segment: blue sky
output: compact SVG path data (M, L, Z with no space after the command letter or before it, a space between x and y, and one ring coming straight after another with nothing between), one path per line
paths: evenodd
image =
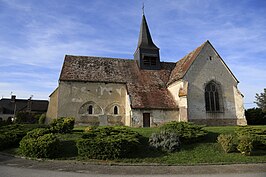
M239 1L225 0L145 0L141 1L123 0L17 0L0 0L0 96L9 98L12 91L19 98L29 98L32 94L34 99L48 99L50 94L58 86L58 79L65 54L77 55L100 56L124 58L133 58L133 54L136 48L141 21L142 3L145 2L145 13L154 42L160 48L161 60L175 62L209 39L213 45L240 82L239 88L245 96L245 108L254 106L255 93L261 93L266 86L266 0L243 0Z

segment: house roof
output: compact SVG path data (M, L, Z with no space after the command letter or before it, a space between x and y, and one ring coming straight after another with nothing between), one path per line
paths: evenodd
M15 104L16 102L16 111L22 111L27 110L28 102L28 100L26 99L17 99L16 98L15 103L10 101L12 100L11 99L3 98L0 101L0 109L1 107L2 111L12 113L10 112L14 113ZM36 112L46 112L48 107L48 103L50 103L46 100L31 100L31 111Z
M167 88L167 83L169 79L171 72L175 66L175 63L165 62L161 62L161 70L140 70L135 60L126 59L108 58L99 57L83 56L76 56L66 55L60 76L60 81L80 81L95 82L118 83L122 83L126 84L129 95L130 95L132 108L147 109L176 109L177 106L171 94Z

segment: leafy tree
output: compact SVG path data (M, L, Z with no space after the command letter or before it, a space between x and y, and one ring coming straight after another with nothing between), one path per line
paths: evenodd
M258 108L252 108L245 110L245 114L248 125L266 125L266 112L264 113L263 114L262 109Z
M264 93L259 93L261 94L256 93L256 97L255 95L256 101L253 103L256 103L259 108L261 108L264 113L266 112L266 88L264 88Z

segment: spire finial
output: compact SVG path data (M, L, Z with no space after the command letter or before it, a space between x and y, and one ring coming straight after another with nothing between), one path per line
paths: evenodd
M142 10L142 15L144 15L144 3L143 1Z

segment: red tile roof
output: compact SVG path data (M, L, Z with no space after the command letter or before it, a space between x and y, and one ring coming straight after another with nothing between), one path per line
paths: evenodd
M177 106L170 92L168 91L167 86L183 78L205 45L208 43L212 46L210 42L206 41L200 46L191 52L176 63L165 62L161 62L161 70L140 70L135 60L112 58L84 56L76 56L66 55L60 77L60 81L78 81L95 82L118 83L122 83L126 84L129 95L130 95L132 108L149 109L176 109ZM233 74L221 58L221 60L237 82L237 80Z
M191 65L197 57L200 52L204 46L208 41L207 41L200 46L188 54L176 63L176 65L172 72L168 82L168 86L169 85L180 79L182 79L190 67Z
M127 89L131 99L131 104L132 108L147 109L177 109L177 106L171 94L168 90L166 85L169 79L171 72L175 66L175 63L161 62L161 70L140 70L135 60L124 59L110 58L95 57L85 56L75 56L67 55L64 62L60 77L60 81L78 81L97 82L118 83L122 83L126 84Z

